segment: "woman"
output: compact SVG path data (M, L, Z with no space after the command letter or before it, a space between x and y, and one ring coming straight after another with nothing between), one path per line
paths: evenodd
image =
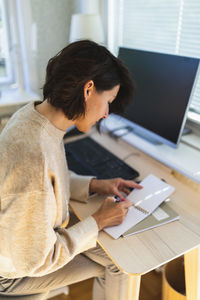
M63 137L66 131L70 126L75 125L81 132L88 132L92 125L109 115L109 106L112 111L120 111L132 99L134 89L129 73L120 61L116 58L104 47L88 40L72 43L50 60L47 66L46 81L43 89L44 101L29 103L13 115L1 134L0 139L0 154L1 158L0 173L1 209L0 230L1 234L0 253L0 293L17 295L41 293L92 277L96 277L94 286L93 299L125 299L127 276L117 269L103 251L96 244L98 233L104 227L121 224L131 204L128 200L117 204L113 197L107 197L98 211L84 220L68 227L69 215L68 205L70 197L77 200L87 202L89 193L108 194L122 196L121 191L128 193L128 187L137 188L142 188L132 181L127 181L120 178L108 180L100 180L87 176L79 176L68 171L63 144Z

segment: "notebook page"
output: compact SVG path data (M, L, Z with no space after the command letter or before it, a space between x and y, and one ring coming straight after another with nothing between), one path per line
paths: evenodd
M163 181L157 177L151 174L150 174L140 183L143 187L143 189L139 190L136 189L131 192L126 198L133 202L136 206L139 206L144 209L151 213L168 197L173 193L175 189L170 185Z
M164 182L155 176L150 174L140 183L144 188L140 190L135 189L126 197L136 205L148 211L148 214L145 214L134 207L130 208L127 215L122 224L115 226L105 228L104 231L116 239L120 237L123 233L144 219L148 216L167 198L174 192L174 187Z
M119 238L123 233L141 221L147 216L148 216L133 207L132 206L129 210L127 215L122 224L121 224L117 226L113 226L105 228L104 227L104 231L108 233L110 235L115 239Z

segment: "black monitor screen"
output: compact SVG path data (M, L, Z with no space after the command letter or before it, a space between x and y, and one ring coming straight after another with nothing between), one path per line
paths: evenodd
M124 117L155 134L176 145L179 139L181 129L183 126L184 117L187 110L191 92L198 67L199 59L159 53L150 52L132 49L120 48L119 51L119 58L125 63L132 75L136 86L136 92L133 100L125 110Z

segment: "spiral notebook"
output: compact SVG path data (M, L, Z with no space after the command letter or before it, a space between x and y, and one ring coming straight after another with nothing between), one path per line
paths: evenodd
M141 190L135 189L129 194L127 198L134 204L130 207L127 215L122 224L115 226L105 228L104 231L106 232L115 239L119 238L124 233L131 228L152 214L152 212L174 192L175 188L152 174L150 174L140 183L143 187Z
M159 226L164 225L169 223L180 219L179 215L170 207L168 203L164 202L150 215L146 218L134 226L130 228L130 229L123 233L123 237L125 237L142 232L147 230L152 229Z

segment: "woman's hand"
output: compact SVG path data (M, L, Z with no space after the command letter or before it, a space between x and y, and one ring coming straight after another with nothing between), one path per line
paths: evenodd
M92 215L94 218L98 226L100 232L100 230L101 230L105 227L118 225L122 223L124 219L128 212L129 207L132 206L132 202L128 200L126 200L122 202L116 202L115 198L113 197L107 197L104 201L103 203L97 211Z
M131 180L125 180L121 178L116 178L104 180L100 180L93 178L90 183L90 189L89 187L90 193L94 192L102 195L107 194L116 195L123 199L123 194L122 196L121 192L124 192L127 196L130 192L129 188L135 188L140 189L143 187Z

